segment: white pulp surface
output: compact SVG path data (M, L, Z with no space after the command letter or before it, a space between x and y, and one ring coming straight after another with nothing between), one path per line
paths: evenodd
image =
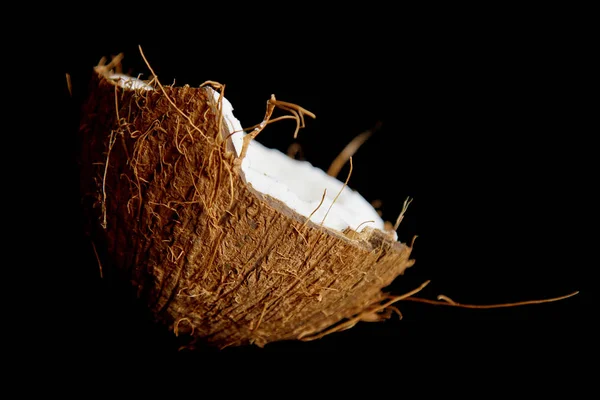
M370 203L357 192L346 186L339 180L328 175L322 169L312 166L309 162L296 160L277 150L265 147L255 139L250 142L241 167L247 181L257 191L281 201L301 215L308 217L312 214L311 221L341 232L348 227L355 230L360 226L361 231L365 226L384 230L384 222ZM236 132L231 135L231 139L238 156L241 152L245 133L239 121L233 114L233 107L227 99L222 98L223 115L230 132ZM153 87L138 79L119 74L112 74L111 78L117 80L120 86L127 88L152 90ZM219 101L220 94L213 90L215 101ZM321 200L326 190L326 195L320 207Z

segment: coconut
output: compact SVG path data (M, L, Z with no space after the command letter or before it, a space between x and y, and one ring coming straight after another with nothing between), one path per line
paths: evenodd
M177 334L220 347L254 344L260 346L274 341L315 339L348 328L360 321L372 321L389 317L391 304L407 296L392 296L383 289L415 262L410 258L412 246L398 241L395 229L389 228L365 199L342 182L310 164L261 145L254 137L266 126L276 106L290 112L303 126L303 117L312 113L271 96L264 122L245 133L218 83L209 82L197 88L164 86L156 79L148 82L113 72L114 64L96 66L83 108L80 129L81 151L81 186L90 235L106 257L101 263L129 282L155 318Z

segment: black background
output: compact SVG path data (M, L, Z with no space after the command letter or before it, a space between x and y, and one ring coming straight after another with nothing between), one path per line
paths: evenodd
M580 258L581 231L574 227L586 221L576 215L576 189L582 161L575 103L580 54L560 22L531 26L530 21L488 21L466 25L448 23L438 30L419 24L404 28L405 18L383 19L375 12L337 28L324 21L315 22L284 20L275 27L271 20L249 21L238 29L218 18L201 18L195 31L159 41L143 37L125 41L118 30L105 34L102 40L80 43L77 35L66 36L60 64L73 82L72 98L64 87L62 96L66 109L64 147L68 166L64 176L73 224L69 226L69 283L63 294L72 311L61 315L79 328L64 331L62 349L127 359L143 355L176 355L194 359L207 353L258 356L276 352L363 352L393 358L444 354L531 358L560 353L569 362L578 363L585 355L592 328L590 262ZM118 283L100 279L96 258L79 222L76 144L78 112L92 69L101 58L123 53L125 70L146 79L150 73L139 54L139 44L162 83L196 86L209 79L223 83L236 116L245 127L261 122L269 95L300 105L317 114L298 135L305 159L324 169L353 137L381 121L382 126L353 157L354 169L349 185L369 200L382 199L383 218L394 221L407 195L414 199L397 233L403 243L418 235L413 253L417 263L387 289L400 294L432 280L420 296L432 299L442 293L461 303L488 304L550 298L580 291L576 297L554 303L493 310L469 310L404 302L397 304L404 316L379 323L364 323L314 342L269 343L265 348L200 349L197 353L179 352L176 338L160 326L153 324L144 310ZM285 121L269 126L258 138L263 144L285 151L292 142L293 122ZM228 35L216 34L226 23Z

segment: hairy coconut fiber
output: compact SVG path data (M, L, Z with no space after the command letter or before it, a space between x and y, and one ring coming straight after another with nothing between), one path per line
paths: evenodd
M273 341L315 339L332 332L348 328L361 320L374 320L384 317L387 306L398 299L381 291L415 261L410 259L411 247L394 240L393 233L367 228L358 233L348 229L343 233L315 224L277 200L257 192L245 181L238 158L227 137L230 133L222 119L212 87L163 87L159 90L125 89L109 79L107 67L97 67L90 86L89 97L84 105L81 124L81 172L84 208L89 216L94 241L108 257L107 264L131 281L139 296L157 319L167 324L174 332L219 347L253 344L261 346Z

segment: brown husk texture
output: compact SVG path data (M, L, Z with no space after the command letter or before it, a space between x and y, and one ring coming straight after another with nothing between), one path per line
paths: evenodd
M244 180L239 161L225 138L230 134L220 116L219 108L210 88L170 87L152 91L122 89L106 78L106 68L97 66L83 110L81 125L81 183L84 207L89 218L91 236L107 256L105 263L131 282L139 297L149 308L154 316L176 333L220 347L253 343L260 346L273 341L315 338L332 327L348 328L344 321L376 318L386 297L382 290L415 261L410 259L411 247L392 239L389 234L378 230L336 232L310 222L278 201L255 191Z

